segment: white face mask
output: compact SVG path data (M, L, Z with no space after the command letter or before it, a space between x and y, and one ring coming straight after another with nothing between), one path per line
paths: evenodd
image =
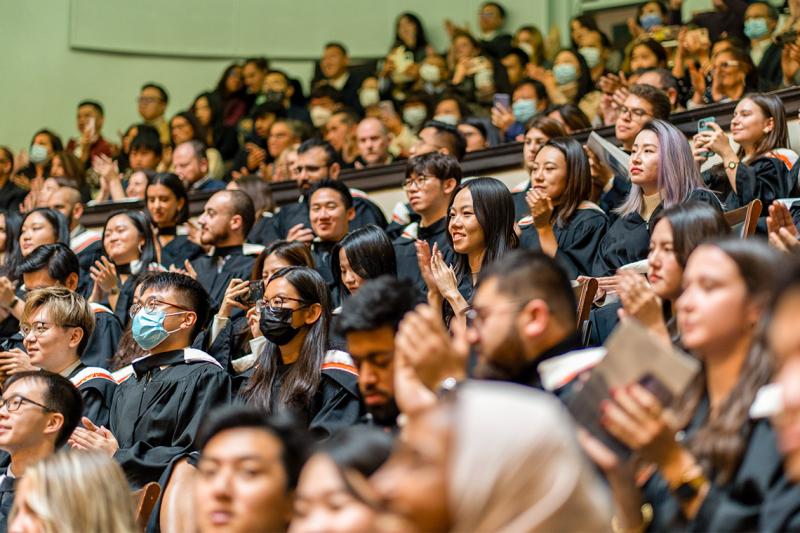
M332 114L331 110L321 106L312 106L309 111L310 116L312 123L316 128L320 128L324 126L330 118Z
M420 66L419 73L422 80L431 83L438 83L441 79L441 73L439 68L432 64L425 63Z
M522 50L529 56L529 60L532 60L534 51L533 47L531 44L526 42L523 42L518 44L518 48Z
M359 101L362 107L365 108L378 104L380 100L379 90L375 88L365 88L360 91L359 96Z
M486 88L492 85L494 81L492 72L488 70L484 69L479 71L475 73L474 77L474 81L476 88L481 89Z
M452 114L438 114L433 117L433 120L454 126L458 125L458 117Z
M403 121L413 128L420 126L424 121L427 115L427 111L424 107L420 106L416 106L412 107L409 107L403 110Z

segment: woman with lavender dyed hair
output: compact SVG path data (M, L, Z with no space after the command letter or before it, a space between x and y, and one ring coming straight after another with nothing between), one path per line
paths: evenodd
M646 124L635 138L629 164L629 174L631 182L631 190L625 202L612 213L613 221L601 244L593 266L593 275L600 278L614 275L615 271L624 265L647 259L650 236L649 221L661 210L692 199L708 203L721 211L722 207L715 195L704 187L688 141L681 131L668 122L656 119ZM601 288L612 289L615 283L609 279L608 283L601 282Z

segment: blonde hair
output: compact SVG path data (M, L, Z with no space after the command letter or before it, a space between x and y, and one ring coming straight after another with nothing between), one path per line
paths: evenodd
M26 470L23 480L27 489L24 493L27 497L23 503L18 492L9 521L13 521L21 505L25 505L40 519L44 533L132 533L138 530L135 520L130 490L122 470L114 460L101 453L63 450L39 462Z
M20 322L27 323L35 311L46 305L50 321L61 327L80 327L83 331L83 337L78 348L78 355L82 353L95 328L95 319L93 311L85 299L79 294L66 288L57 286L33 290L28 293Z

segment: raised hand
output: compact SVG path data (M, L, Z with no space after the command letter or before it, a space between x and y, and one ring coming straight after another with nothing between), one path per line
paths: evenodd
M239 297L247 295L249 291L249 280L244 280L233 278L230 282L224 294L223 301L218 312L218 316L228 318L234 308L245 310L248 309L238 299Z
M800 241L798 241L800 233L794 224L789 209L781 202L775 200L768 210L767 225L770 245L782 252L787 253L800 253Z
M306 244L310 244L313 240L315 236L312 229L306 228L304 224L301 223L294 226L288 231L286 239L288 241L297 241L302 242Z
M620 271L617 276L618 284L618 291L623 307L620 311L620 319L629 317L637 320L652 332L665 341L670 342L669 334L663 317L662 302L642 275L631 271Z
M551 220L554 208L552 201L549 196L534 189L530 189L526 195L526 202L530 210L534 225L537 229L551 226Z
M115 266L107 257L101 256L100 260L95 261L94 266L90 267L90 276L94 283L95 290L98 290L105 294L109 294L115 288L119 286L119 280Z

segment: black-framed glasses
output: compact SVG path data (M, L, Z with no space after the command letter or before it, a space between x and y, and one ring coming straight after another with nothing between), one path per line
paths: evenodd
M144 309L146 313L151 314L156 313L158 305L164 305L174 307L186 311L192 311L192 309L179 305L173 303L160 300L154 297L150 297L144 304L140 303L136 303L131 306L129 310L129 315L131 319L142 309Z
M299 309L306 306L310 303L304 300L285 296L276 296L270 299L263 298L257 301L257 311L259 312L266 307L270 307L274 309L284 308L287 301L293 301L302 304Z
M58 324L41 321L37 321L32 324L28 324L20 323L20 333L25 337L32 333L38 338L46 334L53 327L59 326ZM73 324L64 324L59 327L80 327L80 326Z
M42 409L46 412L54 412L54 410L40 403L20 395L14 395L7 399L0 397L0 410L5 406L8 412L17 412L23 403L28 403L36 406Z
M468 328L481 328L488 317L494 313L515 313L520 311L524 306L528 304L531 300L520 301L510 302L508 308L492 311L500 306L484 306L480 307L472 306L466 308L462 312L466 319L466 324Z
M645 118L645 117L649 116L649 113L643 109L639 108L629 108L623 105L619 109L619 114L624 115L630 113L631 117L639 119Z

